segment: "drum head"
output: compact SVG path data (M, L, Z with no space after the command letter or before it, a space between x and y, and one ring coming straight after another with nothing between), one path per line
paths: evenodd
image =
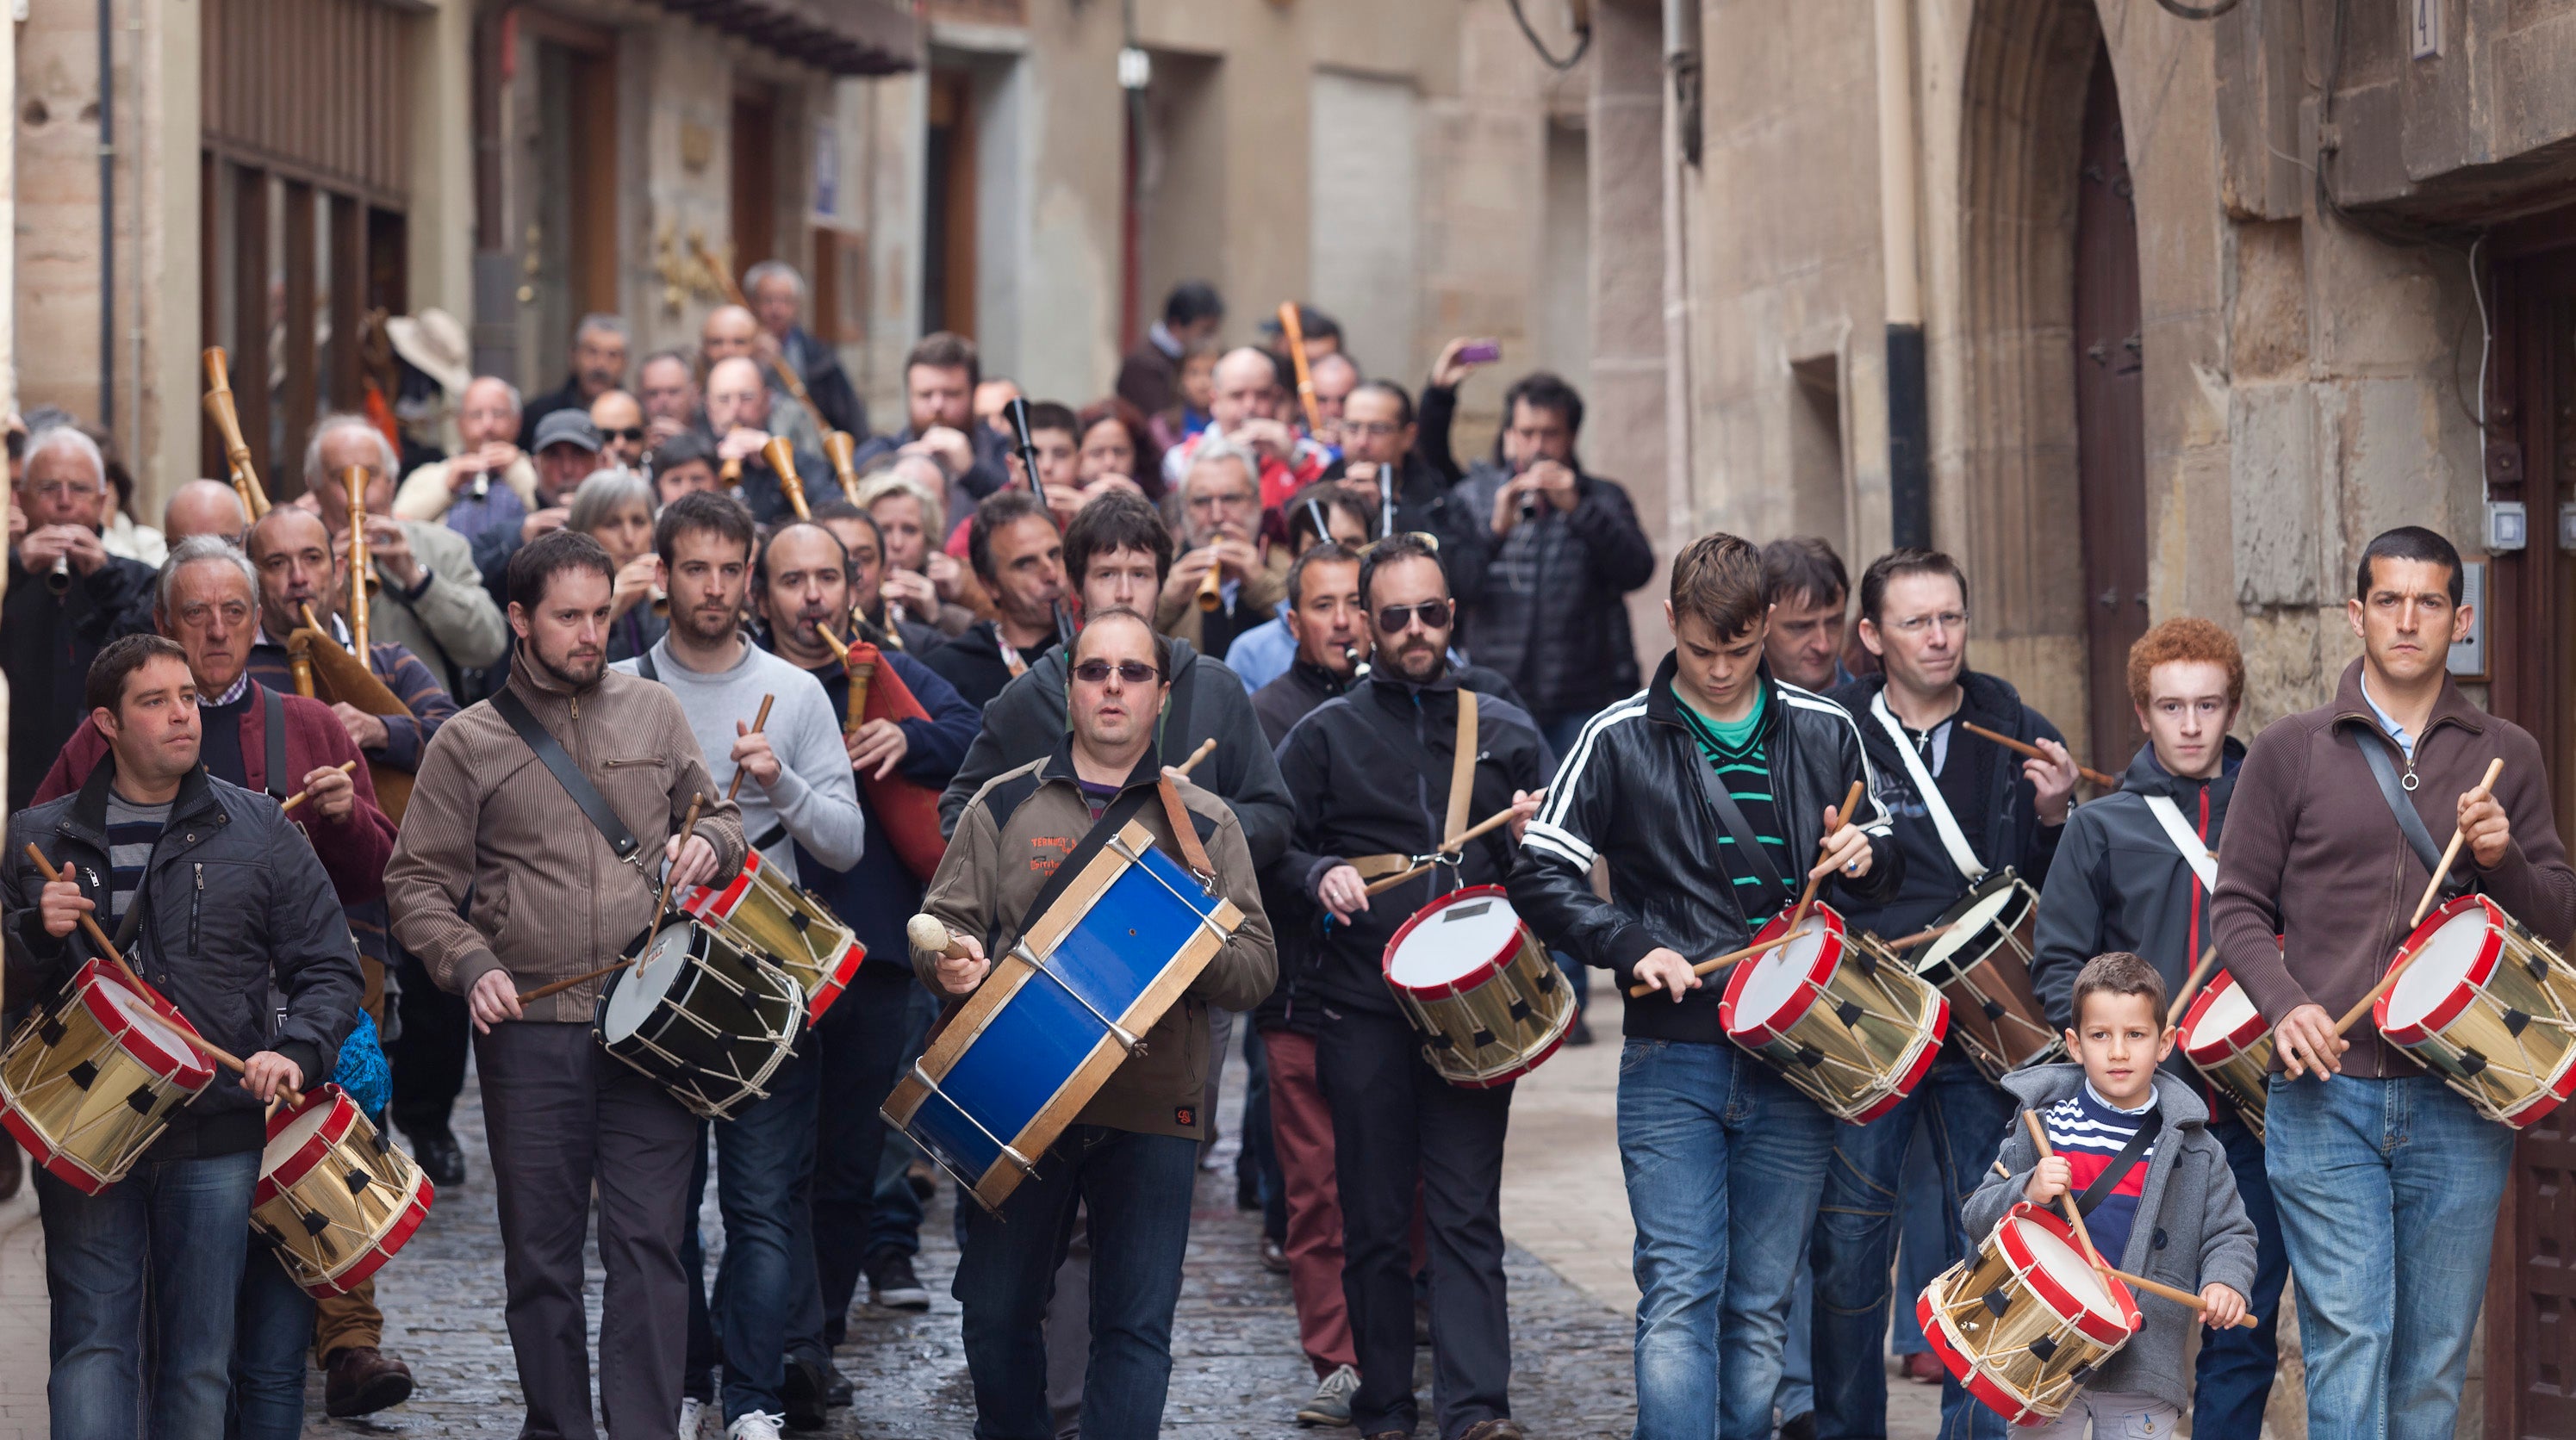
M2261 1016L2242 987L2235 983L2231 974L2221 971L2194 1001L2186 1017L2179 1040L2186 1056L2199 1063L2215 1063L2225 1060L2263 1033ZM2253 1034L2243 1034L2250 1025Z
M197 1049L142 995L107 972L97 976L96 1000L111 1008L123 1034L125 1047L166 1077L206 1068Z
M296 1156L329 1130L346 1131L348 1121L346 1112L354 1114L355 1104L338 1090L319 1087L307 1094L305 1104L293 1112L281 1114L272 1127L262 1151L261 1176L282 1184L291 1184L310 1168L310 1163L294 1164ZM322 1147L316 1147L316 1159Z
M615 976L600 1023L603 1041L613 1044L630 1038L649 1018L686 969L697 933L696 925L684 921L667 925L654 937L642 962Z
M1497 887L1479 887L1440 898L1416 914L1388 945L1383 961L1385 977L1394 984L1411 990L1441 990L1491 971L1497 958L1511 952L1521 928L1520 919Z
M2064 1224L2045 1212L2030 1212L2018 1205L1999 1225L2008 1232L2003 1238L2007 1256L2027 1269L2034 1293L2097 1340L2116 1344L2135 1331L2141 1319L2124 1286L2116 1294L2069 1238Z
M1999 923L2007 920L2007 912L2020 908L2022 889L2007 876L1981 896L1976 896L1949 922L1949 929L1929 943L1915 970L1921 975L1946 970L1955 965L1973 965L1994 940Z
M2501 947L2501 933L2485 905L2472 896L2451 903L2418 931L2403 973L2378 1007L2377 1024L2399 1043L2411 1043L2455 1018L2470 995L2470 986L2484 982Z
M1819 992L1814 988L1831 976L1843 952L1842 935L1830 912L1820 905L1812 908L1793 941L1736 964L1726 992L1724 1023L1731 1037L1776 1036L1795 1024ZM1764 927L1760 939L1773 939L1786 919L1784 915Z

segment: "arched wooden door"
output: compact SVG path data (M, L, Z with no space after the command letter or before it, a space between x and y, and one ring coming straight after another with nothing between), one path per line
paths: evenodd
M2147 518L2142 395L2143 357L2136 215L2116 87L2107 47L2097 52L2085 102L2076 220L2074 287L2075 402L2089 690L2089 756L2078 757L2117 774L2142 741L2126 689L2126 655L2147 627Z

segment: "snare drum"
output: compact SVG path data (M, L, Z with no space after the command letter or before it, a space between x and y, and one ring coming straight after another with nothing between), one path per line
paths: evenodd
M1409 1022L1425 1036L1424 1060L1448 1082L1467 1088L1492 1088L1534 1069L1558 1049L1576 1013L1570 990L1548 953L1511 907L1501 886L1478 886L1443 895L1410 918L1385 947L1381 963L1385 979Z
M135 987L120 970L95 958L84 965L53 1003L29 1013L0 1057L0 1122L39 1165L81 1192L96 1195L122 1178L163 1132L172 1113L201 1093L215 1077L192 1024L161 996Z
M269 1116L261 1173L254 1192L250 1223L255 1234L267 1242L298 1286L317 1298L350 1292L376 1272L401 1249L427 1217L435 1189L414 1162L366 1119L355 1102L336 1085L326 1084L305 1092L301 1105L282 1106Z
M1131 821L1085 862L1053 904L1034 919L896 1085L881 1113L953 1174L989 1210L997 1209L1130 1053L1174 1005L1244 919L1241 912L1164 855L1143 823Z
M1975 1254L1939 1275L1918 1299L1917 1314L1926 1342L1965 1389L2012 1424L2036 1425L2058 1417L2107 1360L2135 1334L2142 1320L2128 1286L2093 1269L2065 1219L2024 1201L2012 1207Z
M1999 1081L2004 1074L2023 1065L2052 1057L2063 1045L2062 1037L2050 1026L2029 978L2038 895L2007 866L1990 874L1934 922L1949 929L1927 944L1915 973L1941 990L1952 1006L1951 1038L1988 1079Z
M699 886L680 902L684 912L715 927L738 946L755 952L796 979L805 992L807 1022L818 1021L855 974L866 954L853 932L805 889L787 880L776 865L764 862L758 850L748 850L738 876L721 891Z
M1944 998L1873 937L1849 935L1840 914L1820 901L1814 904L1793 941L1735 964L1721 1004L1721 1021L1730 1039L1761 1056L1829 1112L1850 1123L1865 1123L1892 1108L1919 1082L1939 1053L1949 1017ZM1785 932L1786 912L1763 926L1756 944Z
M2576 974L2555 951L2481 894L2459 896L2430 914L2402 946L2395 962L2406 970L2375 1006L2373 1019L2387 1039L2409 1050L2488 1117L2519 1130L2544 1118L2576 1091Z
M804 994L795 979L694 919L671 922L653 937L643 960L612 975L598 1002L595 1024L604 1049L627 1065L665 1085L683 1105L702 1117L721 1121L768 1092L762 1087L788 1058L805 1019Z
M2273 1054L2271 1029L2241 986L2227 973L2220 970L2189 1007L2177 1040L2185 1055L2217 1092L2227 1099L2259 1140L2263 1134L2267 1082Z

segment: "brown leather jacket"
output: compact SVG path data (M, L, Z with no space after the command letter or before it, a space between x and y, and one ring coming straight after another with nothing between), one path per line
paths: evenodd
M561 687L522 652L507 683L640 840L643 866L620 862L597 829L489 701L473 704L443 725L426 752L385 881L394 932L443 988L463 994L487 971L506 968L522 989L598 968L614 960L651 920L665 846L695 794L706 797L696 831L714 844L722 879L737 873L747 847L738 809L713 782L677 698L663 685L613 671L579 693ZM587 1023L603 982L593 981L529 1004L526 1019Z

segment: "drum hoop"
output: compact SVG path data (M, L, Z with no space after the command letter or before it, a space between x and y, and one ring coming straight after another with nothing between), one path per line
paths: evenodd
M1999 1248L2024 1284L2047 1301L2062 1324L2070 1325L2097 1343L2118 1346L2134 1336L2143 1321L2135 1299L2124 1282L2101 1276L2127 1325L2116 1335L2103 1335L2093 1328L2096 1322L2110 1323L2080 1301L2045 1268L2017 1230L2005 1222L2020 1218L2045 1231L2080 1256L2084 1253L2070 1225L2056 1215L2027 1201L2017 1202L1998 1225L1995 1234Z
M682 909L693 916L712 923L719 923L730 918L753 885L761 867L758 850L746 848L743 862L735 877L720 890L698 885L682 902Z
M328 1107L316 1131L272 1169L264 1166L255 1188L254 1205L261 1204L301 1182L336 1148L353 1127L353 1117L359 1113L355 1102L334 1083L328 1082L304 1092L302 1104L281 1107L268 1117L267 1134L276 1135L313 1110Z
M1940 952L1938 939L1927 946L1925 958L1916 968L1917 975L1926 975L1937 967L1964 975L1986 961L2037 908L2037 894L2008 865L1990 873L1933 921L1935 927L1948 927L1999 891L2017 892L2018 909L2009 904L2003 914L1945 953Z
M2254 1043L2270 1033L2270 1028L2258 1008L2251 1007L2248 994L2250 1017L2225 1035L2213 1037L2197 1045L2189 1043L2189 1038L2223 993L2240 988L2229 971L2220 967L2187 1011L2180 1032L2184 1042L2181 1047L2187 1059L2200 1066L2219 1064L2242 1054Z
M131 1058L162 1079L193 1093L203 1090L214 1078L213 1064L193 1046L185 1046L186 1054L175 1054L138 1026L106 997L107 984L134 995L148 1013L188 1037L202 1039L194 1024L156 991L136 985L101 959L86 961L75 979L74 990L79 1003L105 1035Z
M394 1212L394 1222L379 1236L371 1236L342 1269L319 1277L314 1283L297 1282L316 1299L351 1293L393 1259L421 1227L434 1201L434 1188L426 1176L415 1171L416 1184L407 1188L403 1204Z
M1966 1353L1964 1342L1950 1332L1950 1322L1944 1308L1931 1300L1937 1282L1917 1298L1917 1320L1928 1345L1938 1355L1949 1374L1978 1401L2013 1425L2037 1408L2030 1398L2008 1388Z
M1809 913L1820 925L1820 942L1816 960L1799 979L1791 1002L1761 1022L1739 1029L1736 1019L1743 993L1759 965L1769 958L1769 951L1733 965L1721 1003L1721 1029L1738 1043L1754 1048L1786 1037L1824 994L1850 943L1844 918L1828 904L1818 900ZM1758 929L1752 943L1759 944L1783 932L1791 911L1784 909Z
M1948 1007L1946 1000L1936 991L1934 995L1935 1008L1930 1014L1929 1033L1916 1055L1899 1078L1888 1086L1885 1093L1855 1113L1839 1117L1852 1124L1865 1124L1883 1115L1911 1094L1939 1057L1946 1033Z
M2501 958L2510 917L2482 895L2472 892L2455 897L2428 915L2403 942L2391 962L2391 968L2410 964L2437 932L2455 918L2473 909L2484 912L2484 929L2476 955L2461 976L2465 984L2457 986L2416 1023L2391 1028L2388 1023L2389 1007L2399 988L2394 985L2373 1004L2371 1019L2385 1038L2398 1045L2412 1047L2445 1030L2467 1010L2470 995L2479 992L2493 974Z
M98 1195L122 1177L122 1173L112 1176L93 1168L82 1158L66 1150L36 1128L15 1103L0 1103L0 1124L21 1146L35 1164L85 1195ZM139 1147L135 1153L138 1160L142 1151Z
M1534 936L1527 923L1509 903L1508 891L1501 885L1483 885L1459 889L1434 899L1406 920L1381 951L1381 974L1391 989L1417 997L1454 996L1479 986L1503 972L1510 958L1520 949L1523 935ZM1511 936L1503 948L1471 970L1433 987L1411 986L1393 978L1394 955L1414 930L1438 912L1470 898L1498 898L1512 911L1515 923Z

